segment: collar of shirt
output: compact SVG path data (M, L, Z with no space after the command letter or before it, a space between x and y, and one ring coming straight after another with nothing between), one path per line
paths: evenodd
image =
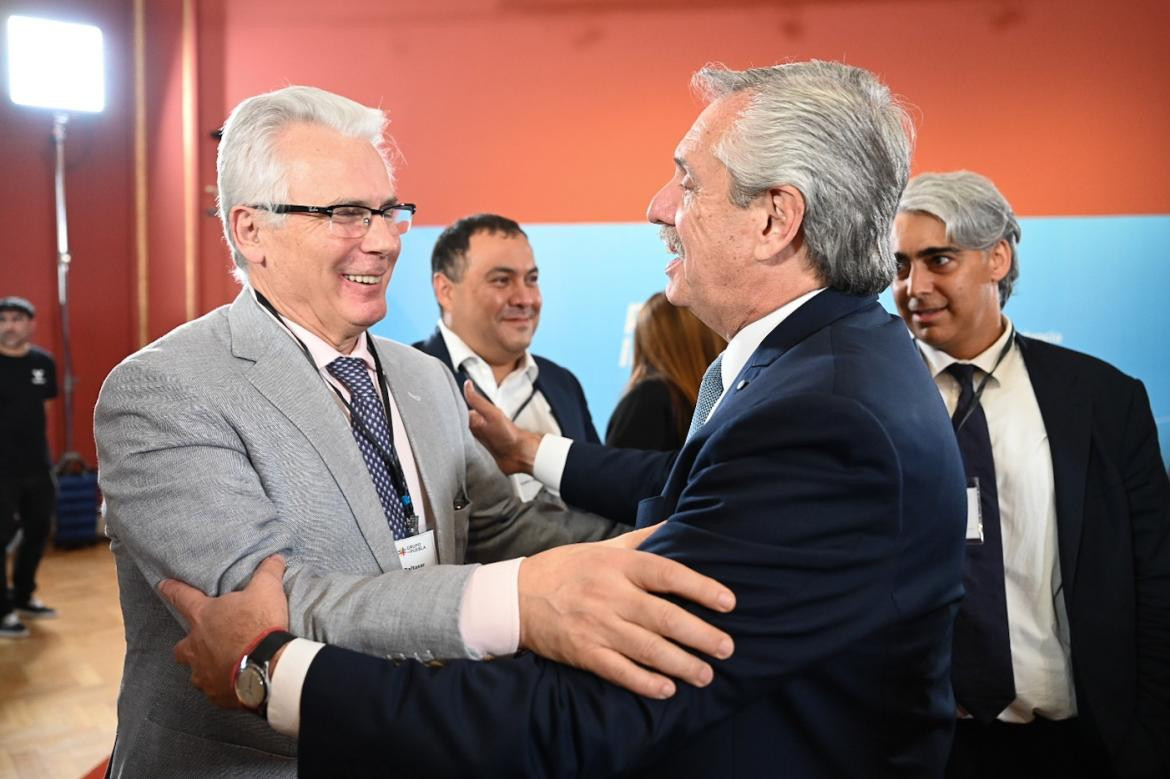
M721 374L724 393L765 338L773 330L785 319L806 302L826 288L822 287L807 293L783 305L772 312L746 326L733 336L723 353L723 359L721 365Z
M1009 367L1009 359L1014 348L1004 358L997 369L996 364L1009 338L1013 338L1014 326L1007 315L1003 315L1004 331L996 341L981 353L971 360L960 360L917 339L916 343L932 375L936 380L953 363L966 363L973 364L985 374L991 376L989 387L999 385L1004 369ZM996 375L991 375L994 370Z
M487 393L492 401L496 403L497 386L490 366L440 319L438 323L439 330L448 350L452 363L456 370L462 368L483 391ZM503 384L519 374L525 376L528 385L534 384L540 371L530 352L525 350L522 365L505 377Z
M320 370L325 370L328 365L339 357L348 357L360 359L365 363L368 370L374 370L374 361L369 349L367 336L366 332L361 333L355 346L349 354L342 354L330 344L300 325L282 316L282 321L306 346L314 362Z
M350 355L343 354L321 338L287 317L281 315L273 318L293 337L300 340L308 350L311 358L326 382L342 392L348 402L349 396L348 390L328 372L326 366L339 357L350 357L362 359L371 375L371 381L377 386L375 364L369 349L367 334L363 331ZM256 304L271 317L272 312L257 300ZM252 296L255 300L255 291Z

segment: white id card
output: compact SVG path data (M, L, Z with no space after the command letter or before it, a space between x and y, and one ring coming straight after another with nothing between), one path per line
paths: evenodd
M403 539L394 541L402 569L408 571L426 567L438 564L435 543L434 530L432 529L423 533Z
M978 477L972 479L973 485L968 487L966 491L967 499L967 511L966 540L968 544L980 544L984 542L979 483Z

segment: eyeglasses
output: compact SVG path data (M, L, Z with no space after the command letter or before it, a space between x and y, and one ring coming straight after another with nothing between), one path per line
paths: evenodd
M399 236L409 231L417 205L410 203L395 203L380 209L375 209L364 206L347 204L323 207L286 204L275 204L271 206L258 205L253 207L279 214L306 214L328 218L331 232L345 238L363 238L368 232L375 216L381 216Z

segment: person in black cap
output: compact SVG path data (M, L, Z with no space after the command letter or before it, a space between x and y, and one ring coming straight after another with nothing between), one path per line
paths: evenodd
M46 434L46 402L57 396L56 364L50 354L28 343L34 330L35 307L20 296L0 297L0 545L7 547L16 533L18 514L23 535L14 557L12 589L8 589L7 555L4 556L4 586L0 588L0 638L24 638L30 633L19 617L39 619L55 617L57 612L35 597L35 575L48 539L56 498Z

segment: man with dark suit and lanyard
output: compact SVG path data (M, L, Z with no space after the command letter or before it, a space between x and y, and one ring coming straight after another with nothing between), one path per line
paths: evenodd
M300 686L298 766L302 775L552 776L642 774L670 776L931 777L941 774L955 722L948 666L952 624L961 593L964 499L962 463L943 405L902 323L882 309L875 296L894 276L889 230L909 169L909 121L887 88L867 71L837 63L806 62L742 71L705 67L693 81L708 105L675 149L674 174L651 201L648 213L670 251L667 294L729 340L727 350L707 369L689 436L657 497L641 502L638 525L653 531L641 549L680 560L726 583L736 594L736 611L709 617L735 638L736 649L704 691L683 685L669 702L631 695L591 674L524 654L487 663L399 664L317 644ZM229 670L260 633L284 620L278 560L269 560L244 591L213 600L178 582L163 583L162 595L186 616L192 632L176 649L178 659L193 666L193 681L219 702L230 703ZM274 680L280 685L286 661L275 656ZM475 402L490 419L504 417L497 408Z
M526 234L516 221L494 214L481 213L459 219L441 233L432 251L432 284L441 315L433 335L412 345L442 361L454 373L460 386L470 379L477 391L498 407L521 428L538 433L555 434L582 441L599 442L580 382L570 371L548 359L528 352L538 326L542 304L537 264ZM521 501L533 500L542 485L526 475L515 475L512 483Z
M1170 766L1170 495L1149 403L1142 384L1095 358L1020 335L1002 311L1019 272L1016 246L1021 230L1008 202L985 176L962 172L922 174L909 181L894 224L894 248L899 267L893 295L954 420L968 472L971 509L965 575L967 594L956 623L953 672L960 718L947 776L974 777L1167 776Z

